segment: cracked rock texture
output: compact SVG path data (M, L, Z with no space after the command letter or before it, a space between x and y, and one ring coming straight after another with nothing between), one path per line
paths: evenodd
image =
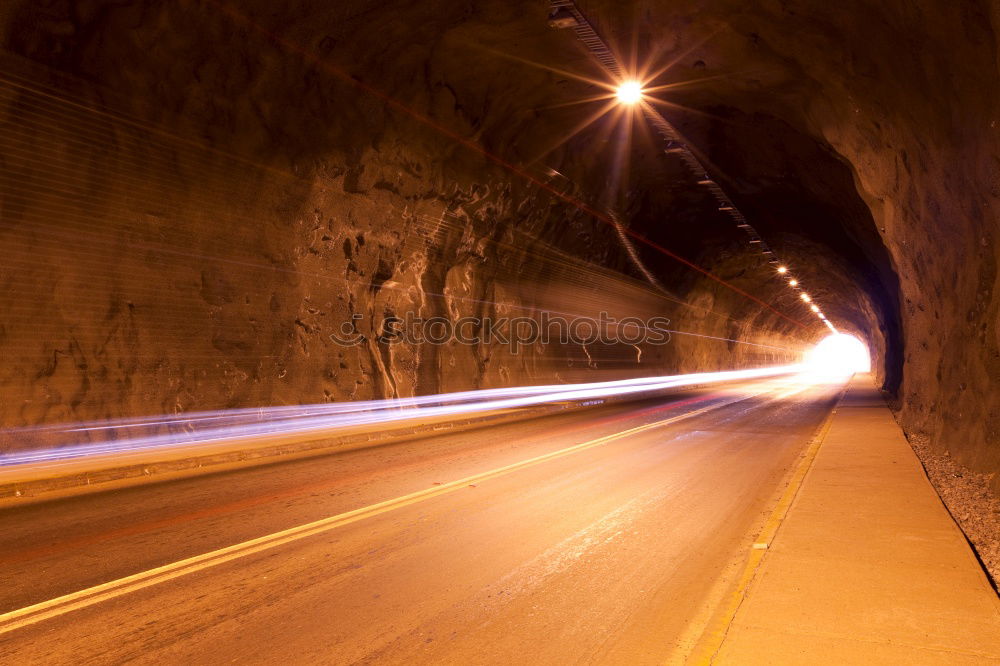
M605 119L564 140L596 107L570 103L601 92L596 86L525 61L591 76L600 75L571 32L546 27L547 3L516 0L441 3L295 0L289 3L128 0L15 0L0 7L4 68L0 93L0 237L3 243L2 422L11 425L237 406L344 400L546 381L567 381L783 362L825 333L675 162L640 128L627 150L620 129ZM997 34L1000 6L989 0L845 2L588 0L580 4L610 41L652 63L674 63L654 84L690 83L667 90L665 113L701 152L726 190L839 326L869 342L878 377L905 427L979 474L1000 471L1000 339L997 280L1000 137ZM663 347L538 345L513 355L502 345L384 345L371 322L407 311L450 318L565 312L593 316L604 308L623 315L668 317L677 334ZM610 226L553 195L553 190L620 213L630 228L772 305L779 314L640 244L639 253L669 294L645 284ZM336 346L329 337L353 320L366 341L351 347Z

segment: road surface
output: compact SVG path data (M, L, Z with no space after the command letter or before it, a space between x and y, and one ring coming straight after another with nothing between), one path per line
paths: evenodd
M0 614L0 663L101 663L210 664L225 663L660 663L687 650L742 560L811 437L830 410L840 387L765 380L617 405L606 405L466 432L0 510Z

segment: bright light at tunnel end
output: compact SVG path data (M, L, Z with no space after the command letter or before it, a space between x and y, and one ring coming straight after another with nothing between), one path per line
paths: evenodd
M633 80L629 80L620 84L615 95L620 103L628 105L633 105L639 102L643 96L643 88L640 82Z
M804 363L808 374L818 377L834 380L846 377L856 373L869 372L871 368L869 352L864 343L854 336L840 333L833 333L822 340L805 355Z

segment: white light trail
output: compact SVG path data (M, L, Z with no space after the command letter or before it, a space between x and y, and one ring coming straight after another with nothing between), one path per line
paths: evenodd
M229 410L69 424L7 429L0 434L6 442L28 450L0 455L0 467L69 460L100 455L187 447L227 441L235 442L293 435L335 436L341 429L466 415L569 401L578 401L654 392L665 389L795 374L803 371L802 364L752 369L653 377L604 382L519 387L470 391L411 398ZM38 448L56 438L70 439L66 446Z

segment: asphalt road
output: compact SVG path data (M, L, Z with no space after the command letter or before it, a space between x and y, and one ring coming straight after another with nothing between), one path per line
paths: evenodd
M375 663L660 663L685 652L720 599L812 435L829 412L838 387L805 387L767 380L625 404L600 406L472 431L0 510L0 614L38 605L30 613L0 616L0 663L101 663L212 664L229 662L306 664Z

